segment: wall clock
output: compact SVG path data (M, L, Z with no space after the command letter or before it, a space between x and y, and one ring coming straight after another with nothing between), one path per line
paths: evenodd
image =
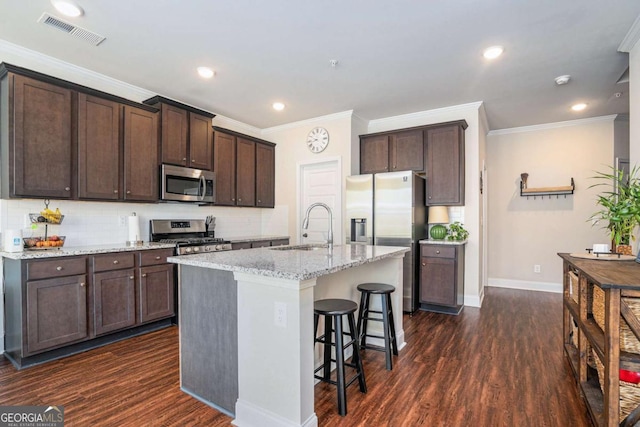
M323 151L327 146L329 142L329 134L327 130L321 127L316 127L310 131L307 137L307 145L310 151L314 153L319 153Z

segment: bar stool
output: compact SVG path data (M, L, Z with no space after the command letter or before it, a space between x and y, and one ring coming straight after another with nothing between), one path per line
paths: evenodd
M357 286L357 288L361 293L360 312L358 318L358 326L360 345L360 349L370 349L378 351L384 351L386 358L386 370L392 370L392 357L391 353L398 355L394 321L390 295L395 291L395 287L390 285L379 283L364 283ZM368 321L373 321L382 322L383 326L383 336L367 334L367 329ZM369 307L371 294L377 294L381 295L381 310L371 310ZM366 339L368 337L384 339L384 348L367 344ZM381 315L381 317L372 317L371 313Z
M314 370L314 378L337 386L338 411L341 416L345 416L347 412L346 395L346 388L358 378L361 393L366 393L367 391L355 324L355 318L354 314L358 307L355 302L343 299L326 299L314 301L314 342L324 344L324 350L323 364ZM320 337L316 337L320 315L325 317L325 332ZM345 365L354 368L357 372L347 383L345 379ZM353 354L351 363L345 362L344 351L348 346L353 346ZM331 367L331 362L335 362L337 374L335 382L330 379ZM347 316L349 331L344 332L343 321L343 315ZM331 358L331 347L335 347L335 359ZM348 342L344 342L343 335L350 338ZM322 369L322 375L315 374ZM336 340L332 341L332 331Z

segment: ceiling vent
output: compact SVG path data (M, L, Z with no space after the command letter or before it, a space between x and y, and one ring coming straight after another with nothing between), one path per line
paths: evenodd
M77 26L55 17L47 13L43 13L37 22L45 24L65 32L72 36L85 41L93 45L97 46L107 38L100 35Z

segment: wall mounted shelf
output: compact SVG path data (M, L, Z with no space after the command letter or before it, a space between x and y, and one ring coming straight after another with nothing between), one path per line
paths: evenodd
M523 181L520 181L520 195L527 198L532 197L539 197L549 196L549 198L555 195L557 199L561 194L566 198L567 195L573 195L575 188L574 180L572 177L570 186L545 187L533 188L524 188L524 185Z

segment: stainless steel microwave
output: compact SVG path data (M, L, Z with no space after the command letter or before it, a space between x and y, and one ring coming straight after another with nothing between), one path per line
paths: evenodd
M215 172L163 164L161 168L161 199L164 201L177 201L188 202L211 203L215 202Z

